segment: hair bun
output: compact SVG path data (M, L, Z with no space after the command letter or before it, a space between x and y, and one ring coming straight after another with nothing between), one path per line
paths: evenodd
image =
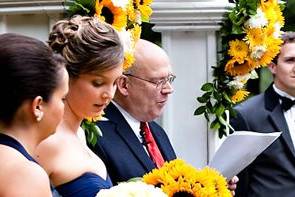
M55 52L60 53L61 53L64 48L67 44L69 39L76 36L78 32L79 28L80 25L74 21L73 20L67 21L69 20L62 20L53 26L52 31L49 36L49 40L48 43Z

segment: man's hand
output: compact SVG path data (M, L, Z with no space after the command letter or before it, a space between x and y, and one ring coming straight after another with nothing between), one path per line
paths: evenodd
M237 188L237 184L239 180L237 176L235 176L229 181L228 182L228 188L231 192L233 197L235 194L235 189Z

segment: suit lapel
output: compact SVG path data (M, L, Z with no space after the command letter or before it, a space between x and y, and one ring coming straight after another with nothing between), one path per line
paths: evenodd
M280 105L277 105L270 115L269 117L271 121L275 126L277 130L282 132L282 138L286 144L288 148L291 152L294 158L295 158L295 152L294 147L291 136L290 137L290 132L289 130L281 108Z
M144 149L142 144L139 141L137 137L123 116L120 112L115 106L114 104L110 103L106 110L105 111L106 115L105 116L115 122L117 126L116 131L117 133L133 153L134 155L140 162L147 171L149 171L156 167L149 157ZM112 116L112 118L109 117Z
M149 123L150 128L154 138L161 153L165 161L170 161L170 160L175 158L175 156L173 154L174 152L170 144L167 143L165 139L166 139L166 136L162 136L161 133L162 132L157 132L157 128L151 124Z
M269 119L273 124L275 126L276 130L282 132L282 138L288 148L295 159L295 152L294 147L288 126L286 121L280 104L279 103L279 98L278 96L273 89L272 86L269 88L268 88L265 94L265 99L266 109L270 110Z

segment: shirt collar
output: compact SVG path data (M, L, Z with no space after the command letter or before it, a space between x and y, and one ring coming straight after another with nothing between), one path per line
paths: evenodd
M138 137L140 130L140 121L137 120L133 117L124 109L117 103L113 101L112 102L118 109L122 114L125 119L128 123L129 125L136 134Z
M279 89L274 85L276 84L273 84L273 88L275 92L281 96L286 97L292 100L295 100L295 97L294 97L283 91Z

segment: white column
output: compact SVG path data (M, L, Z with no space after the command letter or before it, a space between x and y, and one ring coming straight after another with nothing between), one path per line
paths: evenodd
M216 135L209 131L207 121L201 116L194 116L193 114L197 106L196 98L202 94L200 89L202 84L212 80L212 71L211 67L216 65L217 49L217 38L216 33L220 28L220 23L223 19L223 15L228 9L229 3L224 0L214 0L184 1L158 0L153 3L153 13L151 22L155 24L154 30L162 33L162 46L168 53L172 62L174 72L177 77L174 84L175 93L171 96L161 120L162 125L166 129L168 134L179 157L184 159L195 166L200 167L205 166L215 150L216 142Z
M0 14L0 34L3 33L7 32L6 31L6 16L4 15L1 16Z

